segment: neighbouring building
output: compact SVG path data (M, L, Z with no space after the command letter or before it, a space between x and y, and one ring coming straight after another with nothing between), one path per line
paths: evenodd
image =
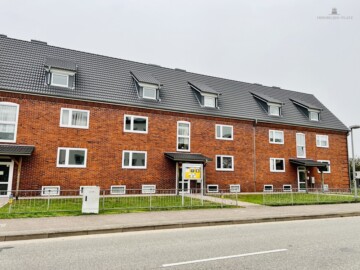
M349 176L347 146L348 128L313 95L294 91L209 76L168 68L51 46L44 42L16 40L0 34L0 195L7 196L11 190L42 190L56 195L62 190L80 190L82 186L97 185L114 193L125 193L130 189L141 189L144 193L162 189L175 189L182 185L182 163L203 164L204 185L209 193L222 190L248 192L278 189L293 189L320 188L323 184L330 188L349 188ZM184 187L199 188L199 182L184 180Z

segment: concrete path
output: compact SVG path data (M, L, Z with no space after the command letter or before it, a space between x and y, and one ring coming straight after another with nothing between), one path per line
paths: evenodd
M9 200L8 198L0 198L0 208L7 204Z
M220 196L202 196L199 194L188 194L185 196L190 197L200 200L202 198L205 200L213 202L220 204L228 205L232 206L247 207L245 208L254 207L267 207L262 205L245 202L228 199L221 198Z
M350 204L312 205L303 206L257 207L213 209L151 212L107 215L94 215L62 217L36 218L6 219L0 219L0 241L5 241L56 237L105 233L174 228L186 228L186 227L249 223L323 218L350 216L360 216L360 204Z

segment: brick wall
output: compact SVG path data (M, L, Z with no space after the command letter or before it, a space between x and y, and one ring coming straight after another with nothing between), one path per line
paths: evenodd
M125 184L127 189L141 188L141 184L156 184L158 189L168 189L176 187L175 174L175 163L164 157L164 152L176 152L177 121L191 121L191 153L200 153L214 159L206 165L206 184L219 184L219 188L228 188L230 184L241 184L242 191L261 191L264 184L274 184L274 188L281 188L283 184L291 184L297 186L296 166L290 164L288 159L296 157L295 133L301 132L306 134L307 158L331 160L331 173L325 175L325 182L332 188L345 188L349 186L348 176L347 137L346 133L324 131L297 127L263 124L258 123L255 128L253 121L244 121L142 109L111 105L34 96L2 92L0 100L20 104L17 144L35 145L33 156L24 158L20 189L40 189L42 185L60 185L62 189L77 189L83 185L98 185L102 188L108 188L112 185ZM58 168L56 164L58 147L88 148L87 168ZM90 124L88 129L65 128L60 126L60 108L70 108L90 110ZM147 170L122 169L122 150L136 150L147 151ZM127 133L123 131L124 114L140 115L149 117L149 127L148 134ZM215 124L234 125L234 141L215 140ZM215 155L234 155L234 171L215 171ZM285 173L270 173L269 157L286 158ZM269 144L269 129L284 130L285 141L283 145ZM329 134L329 148L316 148L315 134ZM256 180L254 176L254 130L256 130ZM314 168L309 173L316 178L316 186L320 185L320 176ZM16 166L15 168L13 185L15 189L16 177Z

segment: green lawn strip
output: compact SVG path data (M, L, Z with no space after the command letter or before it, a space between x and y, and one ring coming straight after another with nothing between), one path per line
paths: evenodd
M229 206L204 200L203 203L198 199L184 197L184 206L182 206L182 196L124 196L122 197L112 197L100 198L100 214L108 214L127 213L153 211L176 210L227 207L228 208L233 206ZM11 213L9 213L10 203L0 208L0 219L9 218L40 217L67 216L74 216L81 215L82 202L82 198L51 198L49 203L47 199L22 199L14 202L11 206Z
M264 195L262 194L238 194L237 197L239 201L247 202L257 204L264 204L272 206L281 205L293 205L316 204L322 204L339 203L354 202L354 197L350 195L332 194L328 194L298 193L268 193ZM225 195L224 198L236 200L236 195Z

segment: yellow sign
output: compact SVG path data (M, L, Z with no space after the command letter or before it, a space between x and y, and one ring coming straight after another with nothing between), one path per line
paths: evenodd
M187 167L185 173L185 178L183 179L192 179L197 180L202 179L201 174L201 168L199 167Z

